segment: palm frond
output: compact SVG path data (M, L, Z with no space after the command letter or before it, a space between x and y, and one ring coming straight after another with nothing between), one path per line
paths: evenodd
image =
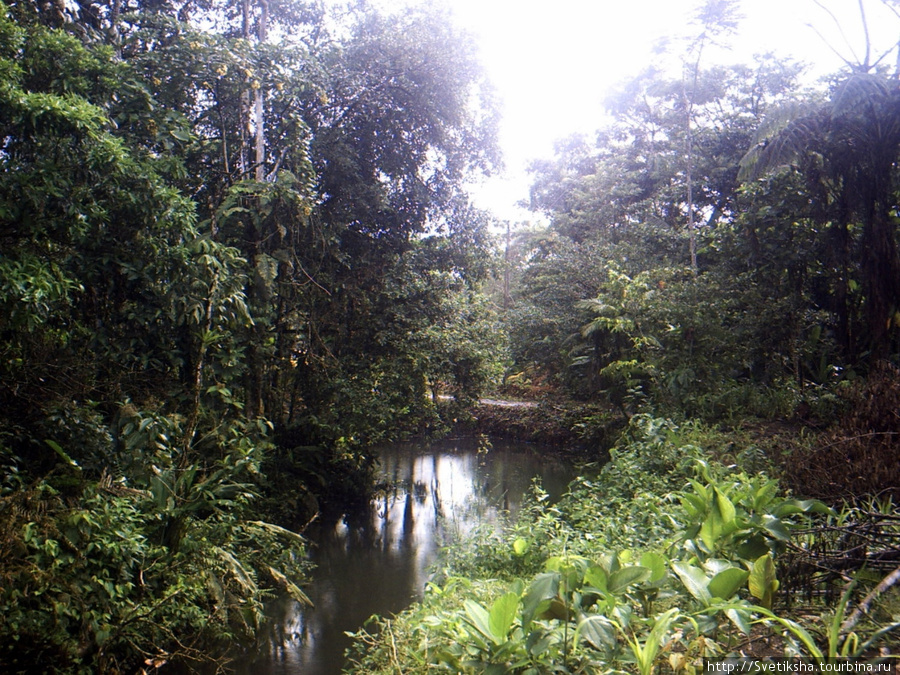
M267 531L275 535L284 537L304 546L307 542L306 538L298 533L280 526L270 523L264 521L254 520L247 523Z
M246 568L231 552L217 546L212 548L213 552L217 554L224 567L224 571L227 573L236 581L243 591L249 595L255 595L259 590L251 571Z
M830 110L832 119L850 115L855 115L865 114L873 106L878 107L897 93L896 83L892 81L890 83L882 77L867 73L857 73L848 78L838 86L832 98Z
M741 159L738 177L741 181L755 180L764 175L778 172L790 168L793 162L808 151L826 131L829 120L823 110L812 110L807 106L795 106L791 105L781 109L760 127L757 144Z
M577 309L586 310L600 316L612 317L616 315L620 312L617 308L606 303L600 298L593 298L578 301L574 304Z

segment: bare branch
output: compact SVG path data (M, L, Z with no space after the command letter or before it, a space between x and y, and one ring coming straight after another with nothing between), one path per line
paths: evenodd
M820 31L811 24L806 24L813 29L827 47L833 51L845 64L852 68L859 64L859 59L850 41L843 30L841 23L830 9L820 0L812 0L818 7L829 16L837 28L840 35L855 61L850 60L843 56Z
M845 621L841 626L840 633L844 636L851 631L862 617L866 613L873 602L882 594L900 581L900 566L881 581L859 604L854 611Z

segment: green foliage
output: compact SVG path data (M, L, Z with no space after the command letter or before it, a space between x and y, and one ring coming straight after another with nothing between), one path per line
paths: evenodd
M796 214L810 218L819 226L827 225L819 236L843 243L834 253L843 274L829 278L833 307L840 317L839 338L852 362L858 362L869 349L878 357L886 357L892 348L893 317L900 302L900 289L894 280L900 263L890 205L897 185L896 157L900 148L900 126L896 110L896 102L900 94L893 77L863 71L846 74L834 85L829 102L798 108L777 116L760 130L758 143L750 147L742 163L743 178L750 180L777 171L796 167L808 196L828 195L825 206ZM849 330L858 321L866 338L855 338ZM851 299L853 290L862 292ZM862 311L857 316L857 302Z
M881 75L858 73L838 80L829 103L818 92L798 92L796 66L763 60L754 65L692 70L694 81L670 81L652 70L625 84L609 105L615 121L599 133L593 147L582 137L559 143L556 159L535 163L531 205L552 220L546 237L533 240L521 273L516 306L511 310L513 355L519 371L538 365L580 398L602 395L629 414L645 409L712 420L783 415L834 396L833 387L870 359L890 355L896 290L896 228L883 216L897 173L890 168L895 147L894 85ZM742 162L749 177L754 166L756 180L748 183L738 176ZM872 105L872 115L863 120L860 111Z
M135 669L147 658L159 660L208 660L210 646L250 642L263 617L262 602L275 589L306 599L294 582L306 574L304 542L297 534L266 523L245 519L253 494L247 480L260 453L237 438L207 474L199 466L179 462L179 450L170 444L171 422L145 417L128 436L130 447L144 446L147 478L134 480L136 487L105 477L98 481L79 481L77 501L65 500L51 478L5 497L2 617L0 629L5 647L0 658L6 670L43 668L50 672L78 672Z
M820 502L786 498L772 479L733 472L729 468L703 459L699 448L686 443L702 437L697 428L681 428L670 421L639 415L632 418L627 435L600 476L579 479L561 502L549 507L538 489L519 520L498 533L481 533L466 553L453 549L444 580L430 585L423 601L392 620L377 620L376 628L382 633L359 631L351 656L351 672L368 673L408 672L587 673L632 671L651 673L667 664L679 673L697 658L747 653L746 636L760 630L784 633L786 652L814 656L862 653L861 645L884 644L897 625L889 621L867 626L865 638L852 632L847 620L848 592L821 633L809 618L791 617L779 603L779 562L786 547L808 538L813 519L833 519L836 514Z
M280 497L277 516L289 523L314 516L317 496L338 493L338 475L350 492L363 493L369 443L440 423L429 395L442 386L469 402L497 371L496 328L478 286L490 273L490 218L470 206L465 181L495 164L495 111L469 39L438 9L408 9L387 16L364 4L344 12L311 5L236 8L137 2L127 7L0 5L0 491L2 523L0 668L51 672L136 671L168 661L191 662L249 643L262 618L262 600L275 590L303 600L304 550L298 535L263 522L259 493L276 482L263 476L262 467L283 469L302 505ZM283 40L266 40L266 28L279 31Z
M834 514L831 509L817 500L784 499L778 496L778 483L762 474L750 477L743 472L705 485L692 478L689 489L681 492L678 497L687 516L684 522L685 545L697 558L721 557L726 550L737 559L748 561L755 560L768 553L779 553L791 538L791 530L799 526L790 519L792 515L807 513ZM708 464L699 464L700 472L710 482Z

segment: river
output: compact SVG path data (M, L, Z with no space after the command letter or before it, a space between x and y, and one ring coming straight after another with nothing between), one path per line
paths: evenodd
M389 487L363 513L349 514L310 529L311 555L317 567L309 593L316 607L309 609L287 600L272 603L268 609L271 621L259 655L236 665L236 675L339 675L345 662L344 652L350 642L344 631L357 631L372 614L387 616L400 612L421 596L441 547L452 543L481 524L497 524L505 512L516 513L536 476L552 499L559 498L574 475L572 467L543 448L519 442L493 440L488 445L473 438L460 438L429 444L416 443L396 444L379 450L381 477Z

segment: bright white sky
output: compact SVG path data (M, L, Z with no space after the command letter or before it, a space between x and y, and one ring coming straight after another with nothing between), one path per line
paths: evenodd
M478 204L495 212L499 217L515 221L534 217L514 205L527 197L529 181L525 171L530 159L552 156L554 141L576 132L592 132L604 123L603 98L612 86L661 59L653 49L658 40L692 34L690 23L701 0L446 0L461 26L475 34L481 46L482 61L503 102L501 140L507 164L507 173L474 190ZM810 63L818 74L839 70L842 61L807 24L814 24L833 46L849 57L848 43L860 51L865 44L856 0L821 0L840 20L840 27L812 0L743 0L740 4L744 17L737 35L732 39L730 54L710 54L704 58L721 62L747 61L755 54L770 51ZM876 44L886 50L900 38L900 20L884 6L882 0L864 0Z

